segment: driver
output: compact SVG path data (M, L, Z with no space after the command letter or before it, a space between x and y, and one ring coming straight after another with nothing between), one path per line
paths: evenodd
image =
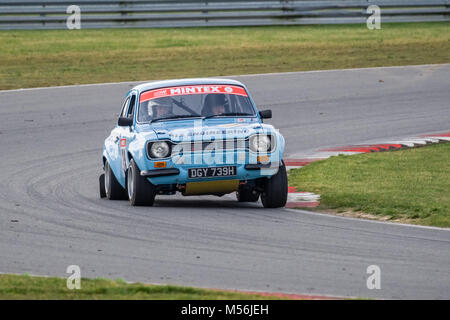
M227 100L224 94L209 94L205 99L204 106L202 111L202 115L207 116L221 115L222 114L226 112L226 108Z
M149 108L151 107L152 109L153 119L157 119L169 117L174 115L173 110L173 106L171 101L170 98L164 97L165 98L160 98L153 100L149 106Z

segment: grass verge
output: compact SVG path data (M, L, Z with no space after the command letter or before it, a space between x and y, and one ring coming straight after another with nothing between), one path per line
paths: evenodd
M345 156L336 156L320 161L312 163L303 168L290 170L289 175L290 185L295 186L300 190L314 192L321 195L320 206L313 210L349 215L358 215L366 213L384 220L396 220L402 222L432 226L445 227L450 227L450 143L442 143L418 148Z
M239 300L280 299L279 297L263 295L241 293L229 291L211 290L168 285L148 285L139 283L133 284L129 284L122 280L96 279L81 279L81 290L68 290L66 284L66 279L50 277L43 277L24 275L16 275L0 274L0 300L25 299L46 299L57 300L80 299L119 299L123 300L127 299L138 300L146 299L159 300L227 300L232 299Z
M450 63L450 24L444 23L421 23L383 24L381 30L368 30L365 25L339 25L215 28L141 29L96 30L0 31L0 89L5 89L89 83L194 77L294 71L420 64Z

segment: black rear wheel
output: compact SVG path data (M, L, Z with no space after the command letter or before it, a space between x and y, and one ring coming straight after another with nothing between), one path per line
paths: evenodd
M101 174L99 178L99 186L100 198L104 198L106 197L105 182L105 174Z
M279 168L278 172L266 181L264 186L264 190L261 195L261 199L263 204L265 208L275 208L284 207L287 201L288 185L286 169L283 161L282 164Z
M107 160L105 163L104 185L106 197L110 200L123 200L127 199L126 195L126 191L120 184L117 180Z
M137 166L133 159L131 159L130 164L127 171L127 186L128 198L132 206L152 206L154 202L155 196L156 194L154 186L149 182L147 178L141 176L140 171Z

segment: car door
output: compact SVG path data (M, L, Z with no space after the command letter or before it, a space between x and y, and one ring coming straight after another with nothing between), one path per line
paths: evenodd
M119 127L119 148L121 160L121 175L120 179L125 179L125 173L128 167L129 163L129 159L127 155L129 143L135 138L134 122L133 120L133 125L128 127ZM131 92L126 100L127 104L123 110L121 116L127 118L134 119L134 114L136 106L136 100L137 96L136 92Z
M110 135L107 140L107 148L109 156L109 163L112 170L116 178L120 184L124 187L125 183L124 175L122 171L122 158L121 154L120 141L123 129L123 127L121 127L116 124L115 128L112 130ZM124 100L119 116L120 117L127 114L130 100L130 95L127 95Z

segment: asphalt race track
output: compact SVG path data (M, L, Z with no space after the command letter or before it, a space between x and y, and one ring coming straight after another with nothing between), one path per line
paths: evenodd
M450 230L408 226L338 217L287 209L263 209L261 204L239 204L233 195L222 197L157 197L155 206L150 208L133 208L125 201L110 201L98 198L98 177L101 172L101 156L103 141L116 122L123 97L133 83L123 83L26 90L0 91L0 272L59 276L66 277L67 265L80 265L82 277L105 277L152 283L168 283L203 287L360 297L450 299ZM274 117L271 121L284 134L287 144L287 154L291 157L319 148L366 142L448 130L450 122L450 65L422 66L279 74L233 77L247 84L260 109L272 108ZM381 269L381 290L369 290L366 286L368 265L378 265Z

